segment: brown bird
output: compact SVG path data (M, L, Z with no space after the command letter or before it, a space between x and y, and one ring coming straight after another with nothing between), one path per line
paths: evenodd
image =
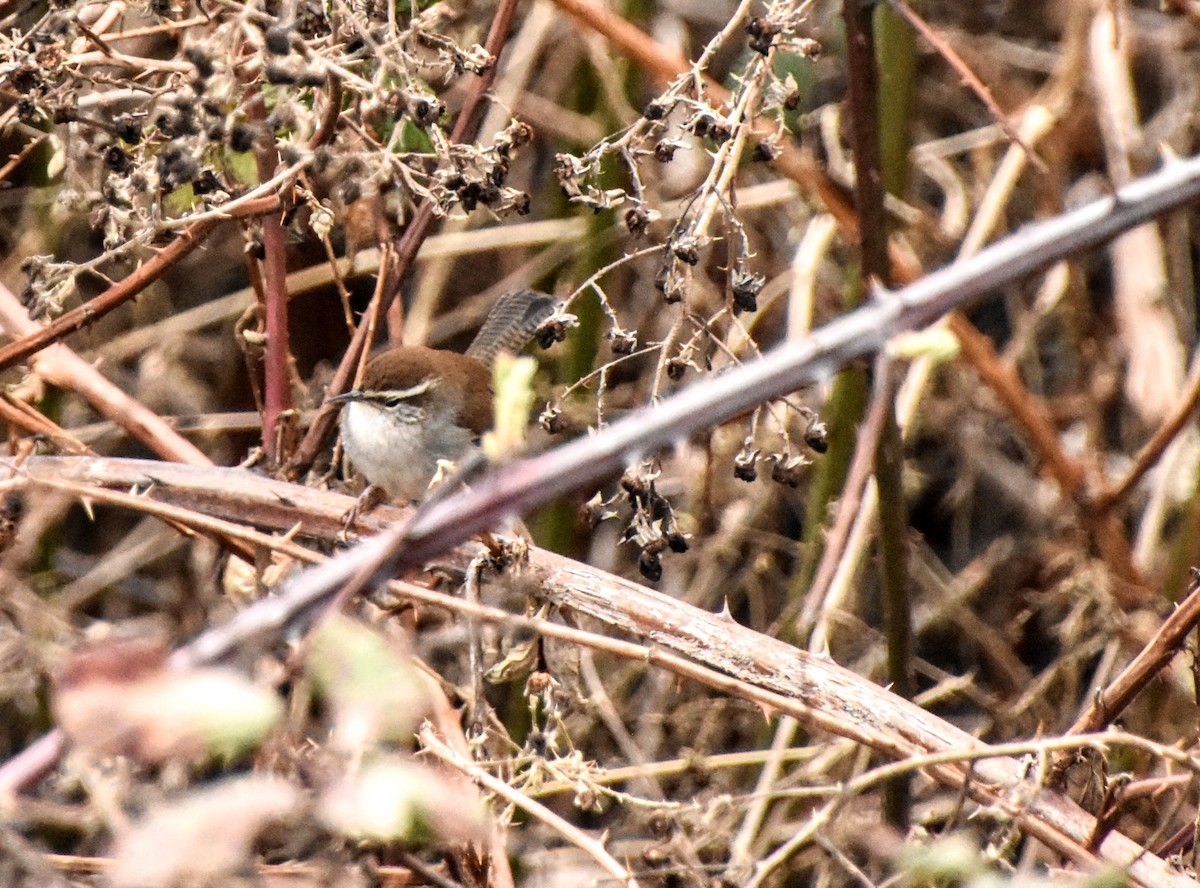
M555 312L555 301L548 296L523 289L500 297L465 354L420 346L399 346L372 359L366 366L360 388L329 400L345 405L341 418L342 445L355 467L368 481L393 496L414 500L422 498L437 470L439 460L458 461L471 452L480 436L493 425L492 365L500 352L520 352L539 326Z

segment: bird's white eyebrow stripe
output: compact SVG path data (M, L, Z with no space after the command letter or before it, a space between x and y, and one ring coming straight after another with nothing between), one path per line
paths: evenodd
M406 389L390 390L382 390L372 393L376 398L383 399L405 399L417 396L428 392L436 386L436 379L432 377L423 380L418 384Z

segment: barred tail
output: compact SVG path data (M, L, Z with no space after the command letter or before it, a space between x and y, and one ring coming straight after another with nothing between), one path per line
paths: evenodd
M556 303L551 297L526 289L505 294L498 299L466 353L489 366L501 351L517 353L525 346L539 325L554 313Z

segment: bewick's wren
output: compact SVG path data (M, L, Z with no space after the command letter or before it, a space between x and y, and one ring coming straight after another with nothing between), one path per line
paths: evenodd
M415 500L422 498L437 470L439 460L458 461L471 451L475 442L493 423L492 365L499 352L519 352L540 324L553 314L555 303L550 297L526 289L500 297L465 354L419 346L399 346L372 359L365 368L360 388L330 399L345 404L341 418L343 448L359 473L392 496Z

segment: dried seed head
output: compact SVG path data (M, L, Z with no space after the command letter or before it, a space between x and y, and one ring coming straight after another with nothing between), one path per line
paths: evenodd
M801 455L786 456L781 454L775 454L771 476L773 481L794 488L799 486L803 478L803 469L811 462Z
M676 270L674 261L667 261L660 269L655 280L655 286L663 295L664 301L668 304L677 304L683 299L685 290L684 284Z
M156 168L160 181L160 186L163 191L171 191L183 185L190 183L199 173L200 169L197 160L177 146L169 146L158 155L156 162Z
M548 349L555 344L564 340L566 335L567 324L560 318L552 317L541 324L534 335L542 349Z
M546 432L553 435L562 433L564 426L562 418L562 410L558 407L547 406L542 412L539 417L539 423Z
M747 482L754 482L757 477L757 462L760 451L752 447L751 442L747 441L734 459L734 478Z
M20 121L28 125L33 125L37 123L41 116L40 112L35 102L27 97L19 99L17 106L17 116Z
M639 570L643 577L650 582L657 582L661 579L663 571L661 560L658 554L644 549L639 556L638 564Z
M643 501L647 496L650 488L651 482L632 470L630 470L623 475L620 482L622 488L630 498L639 501Z
M609 338L611 342L611 348L614 354L621 355L629 355L636 349L637 343L637 336L636 332L623 330L615 328L609 332Z
M247 125L240 123L236 123L231 127L228 135L230 148L234 151L239 153L249 151L253 148L254 140L253 130Z
M675 256L681 261L691 266L697 265L699 261L699 240L693 235L682 235L675 240L672 250Z
M647 120L658 121L665 118L669 110L669 105L662 98L651 101L645 108L643 115Z
M592 529L601 522L610 518L616 517L618 513L610 508L610 503L604 500L598 491L591 499L580 508L579 515L580 519L588 529Z
M268 28L264 35L265 46L271 54L281 56L289 54L291 50L291 32L289 28L283 25L277 24Z
M764 55L768 54L776 36L780 34L783 29L781 24L766 16L753 16L745 27L750 37L749 45L754 51Z
M751 312L757 311L757 299L766 279L761 275L753 274L741 269L736 269L731 276L731 294L734 305L737 310Z
M127 172L130 166L128 154L118 146L114 144L109 146L104 153L104 163L107 168L119 174L123 174Z
M635 236L642 236L647 230L651 220L649 211L643 205L638 205L627 210L624 217L625 223L629 232Z
M752 156L755 161L762 162L769 162L774 160L780 155L780 148L772 142L768 141L761 141L755 145Z
M654 152L655 159L661 163L667 163L672 160L678 148L682 147L682 143L676 140L662 140L655 145Z
M810 421L804 435L804 440L807 446L818 454L824 454L828 448L828 442L827 438L828 432L826 424L814 416Z
M212 169L206 169L201 171L200 175L192 182L194 193L198 195L202 195L211 193L220 190L221 184Z
M198 77L205 80L213 76L215 72L215 67L211 56L203 49L198 46L192 45L184 49L184 56L191 63L195 69Z
M408 110L414 122L419 128L424 129L438 121L445 111L445 103L433 96L421 94L409 97L407 104Z
M123 116L116 119L115 123L116 133L121 140L128 144L136 144L141 140L142 134L142 129L140 124L130 116Z

